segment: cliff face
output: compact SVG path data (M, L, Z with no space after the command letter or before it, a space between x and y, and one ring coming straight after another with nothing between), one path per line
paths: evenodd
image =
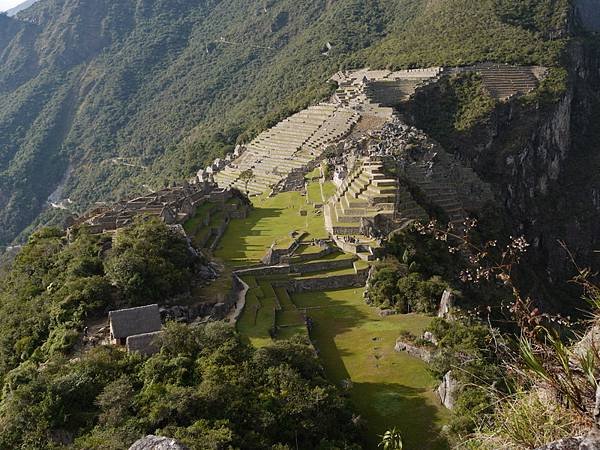
M583 27L589 31L596 32L600 32L600 10L598 7L598 2L595 0L575 0L575 10L578 19Z
M480 177L493 187L497 207L505 223L498 237L524 235L531 246L518 278L524 292L544 305L558 309L571 307L580 294L568 282L576 272L569 251L580 266L600 270L600 237L600 122L600 46L593 36L574 37L566 54L568 71L566 90L557 98L543 95L544 89L534 98L523 98L500 104L470 129L459 131L453 128L452 107L456 94L451 81L440 88L434 86L419 93L405 112L417 126L438 139L450 151L456 153L473 167Z
M566 248L570 251L579 265L600 269L600 256L594 251L600 249L600 170L600 128L597 121L600 116L600 53L594 44L574 43L569 51L570 67L568 88L558 103L551 107L541 108L515 103L498 108L485 128L478 133L479 142L466 147L479 174L495 186L497 195L507 216L513 234L524 234L532 246L525 261L526 273L520 273L525 291L545 304L561 309L565 298L575 299L577 295L566 283L574 274L574 267Z

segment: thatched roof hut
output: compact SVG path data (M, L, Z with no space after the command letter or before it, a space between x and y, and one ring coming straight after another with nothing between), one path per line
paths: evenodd
M125 345L127 337L135 335L158 332L161 328L161 320L158 304L153 304L145 306L119 310L109 312L109 320L111 339L114 343Z

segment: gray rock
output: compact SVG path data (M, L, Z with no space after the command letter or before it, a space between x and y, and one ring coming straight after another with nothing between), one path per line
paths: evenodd
M400 352L405 352L412 356L420 359L428 363L432 361L433 356L431 351L426 348L416 346L398 339L395 346L395 351Z
M445 290L442 295L442 296L438 313L438 317L446 319L452 319L452 310L454 306L455 301L455 297L453 293L449 290Z
M537 449L535 450L600 450L600 432L597 430L592 430L587 436L566 438L559 440Z
M427 331L423 333L423 340L424 340L433 344L437 346L438 342L435 336L431 332Z
M448 409L452 410L455 404L456 398L457 392L458 394L459 384L453 376L452 371L448 371L444 376L440 385L437 390L437 393L443 405Z
M129 449L130 450L189 450L187 447L173 439L165 437L149 435L133 443Z
M224 318L226 316L230 309L231 305L229 305L225 303L218 303L213 306L211 314L212 318L216 320L220 320Z

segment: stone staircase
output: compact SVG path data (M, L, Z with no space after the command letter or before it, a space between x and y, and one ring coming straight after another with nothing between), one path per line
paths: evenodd
M427 214L411 197L410 193L398 184L397 180L389 177L384 173L382 162L368 158L361 162L347 177L327 204L325 213L327 230L334 235L361 235L361 218L372 219L378 216L387 216L390 220L405 221L427 218Z

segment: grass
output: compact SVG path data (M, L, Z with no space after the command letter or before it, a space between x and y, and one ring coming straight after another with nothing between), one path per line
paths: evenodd
M315 204L323 204L323 200L321 194L321 190L320 186L318 182L314 182L310 184L309 185L307 189L308 201Z
M327 238L323 217L310 205L306 205L304 198L299 192L286 192L271 198L265 197L258 197L253 199L254 207L247 218L232 220L224 236L215 252L215 256L231 266L239 267L258 263L273 242L289 239L289 233L300 228L309 234L304 239ZM307 210L306 218L300 215L300 209Z
M296 249L295 255L314 255L319 253L323 250L322 249L321 247L317 245L305 244L300 244L300 245L297 250Z
M427 450L446 449L446 444L434 441L439 435L437 431L447 418L447 413L435 398L433 390L436 383L422 361L394 351L395 340L404 329L418 336L432 319L415 315L380 318L374 310L365 304L362 297L363 289L355 289L301 294L290 298L285 289L272 287L271 282L287 279L286 275L245 279L250 287L244 312L236 327L246 341L257 347L270 344L272 340L269 332L275 320L281 326L276 339L285 339L299 333L307 334L302 314L308 314L315 323L312 334L329 378L336 383L351 378L353 385L350 395L357 411L367 422L365 437L369 448L375 448L380 434L395 426L402 430L406 447ZM271 198L265 196L254 198L254 208L247 219L232 220L215 254L229 269L258 263L273 242L286 239L292 230L301 229L308 233L306 240L327 237L323 219L299 192L287 192ZM354 273L352 268L308 275L307 278ZM302 245L299 254L318 253L318 247ZM330 260L350 257L336 252L323 259ZM301 207L309 212L305 218L298 213ZM282 309L275 312L277 298ZM314 181L308 188L317 185Z
M275 317L275 307L276 305L274 296L266 296L260 287L248 290L245 308L237 324L237 329L242 336L244 340L256 347L261 347L270 344L272 340L269 332L273 325Z
M378 435L395 426L402 432L406 448L428 450L447 449L447 444L435 440L439 434L435 431L444 424L448 414L440 405L433 392L436 382L428 371L425 362L394 351L395 341L402 329L417 335L421 334L430 321L429 317L414 315L379 317L374 310L365 304L362 297L363 289L349 289L336 291L295 295L293 299L299 309L307 308L307 314L313 319L314 327L311 333L328 376L335 384L351 378L353 385L349 395L358 413L366 420L368 448L377 448Z
M308 181L313 181L318 180L321 176L320 166L315 168L311 172L305 175L305 179Z
M323 183L323 193L325 196L326 200L333 196L335 193L337 189L335 185L332 181L327 181Z
M189 234L194 233L198 226L202 223L205 216L210 213L214 206L213 204L206 202L201 205L197 208L196 212L193 218L189 219L184 225L185 231Z

